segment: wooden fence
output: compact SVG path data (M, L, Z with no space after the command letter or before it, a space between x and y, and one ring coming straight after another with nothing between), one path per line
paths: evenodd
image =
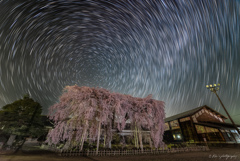
M108 156L127 155L148 155L146 154L156 155L166 153L177 153L182 152L201 151L207 151L210 149L206 146L197 146L193 147L176 148L166 149L153 149L155 150L148 149L144 149L142 152L139 148L139 150L99 150L97 155L95 150L91 150L75 151L61 150L57 151L58 155L63 156L101 156Z

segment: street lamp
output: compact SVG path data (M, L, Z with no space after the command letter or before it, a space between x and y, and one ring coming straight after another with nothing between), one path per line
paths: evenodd
M212 85L211 83L210 85L206 85L207 88L210 89L211 92L215 93L218 99L226 113L231 121L233 125L236 129L239 135L240 135L240 132L236 125L227 111L221 100L218 95L217 92L219 90L220 84L214 84Z

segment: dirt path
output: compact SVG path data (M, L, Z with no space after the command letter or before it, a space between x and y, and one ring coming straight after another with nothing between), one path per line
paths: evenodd
M55 155L57 154L47 153L26 154L10 155L0 155L0 161L209 161L214 161L218 160L225 161L223 160L234 161L240 161L240 148L218 148L214 147L216 148L210 148L210 151L204 152L195 152L175 153L171 154L149 155L127 156L117 156L95 157L62 157Z

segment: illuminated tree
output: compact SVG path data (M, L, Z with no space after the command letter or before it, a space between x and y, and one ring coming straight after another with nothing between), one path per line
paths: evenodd
M151 136L155 144L155 147L159 147L162 142L162 137L164 130L164 103L161 101L153 100L150 95L146 98L135 98L131 96L115 93L110 93L108 90L100 88L80 87L76 86L68 86L64 89L64 93L60 98L60 102L50 107L49 118L55 122L55 127L49 132L47 142L50 144L56 144L62 141L66 141L66 145L73 146L79 146L79 149L82 150L84 142L89 138L93 139L93 141L97 141L97 150L98 152L99 141L101 133L101 128L105 129L105 134L107 143L111 142L112 136L112 128L114 127L114 123L117 123L117 130L122 131L125 127L127 119L139 130L143 127L148 128L151 132ZM142 146L141 139L141 135L140 138L140 143Z
M142 141L142 133L141 135L142 128L150 130L150 134L156 148L161 146L163 145L162 138L163 140L164 126L164 120L165 116L164 109L164 102L155 100L151 98L153 96L149 95L148 97L144 98L135 98L131 96L127 95L127 97L125 94L125 97L122 102L121 105L123 111L120 114L120 116L124 116L126 113L127 119L125 116L125 120L129 119L132 125L133 129L135 133L134 135L135 137L135 143L138 147L138 141L140 144L141 149L143 148ZM123 130L125 123L123 119L122 121L123 127L119 127Z

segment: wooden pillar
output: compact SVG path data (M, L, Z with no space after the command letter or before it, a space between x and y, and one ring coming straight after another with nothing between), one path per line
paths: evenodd
M87 127L85 127L83 132L81 140L80 151L82 151L83 147L86 134L87 129L85 128Z
M182 136L182 140L183 142L186 141L184 135L183 136L182 126L179 118L178 120L177 118L179 125Z
M173 131L172 127L170 123L172 121L168 121L170 122L167 122L169 126L169 130L171 134L171 138L172 138L171 142L174 142L175 141L173 137L173 132L171 131Z
M97 143L96 156L98 154L99 146L100 137L101 127L101 122L99 120L98 132Z
M226 142L226 141L223 135L221 130L219 128L218 130L220 135L223 141Z
M197 132L195 125L193 122L192 116L189 116L190 118L192 128L196 136L194 139L197 138L198 140L199 142L200 140L200 139Z
M141 152L143 152L143 147L142 138L142 134L140 129L138 129L139 138L140 148L141 148Z
M151 148L152 151L152 142L150 134L149 137L149 144Z
M135 124L135 129L134 134L135 146L138 150L139 147L138 140L138 129L136 125L136 122Z

